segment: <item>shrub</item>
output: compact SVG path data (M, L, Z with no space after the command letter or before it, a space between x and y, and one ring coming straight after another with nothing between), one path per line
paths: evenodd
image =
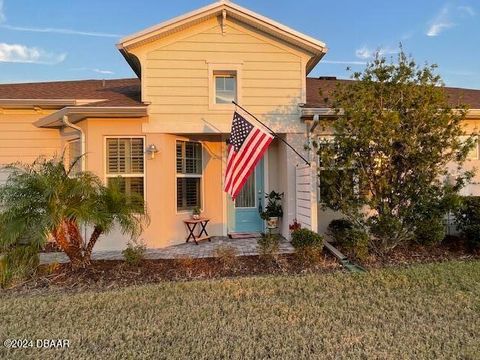
M338 243L342 243L345 237L345 235L346 231L352 228L353 228L353 224L348 220L344 219L336 219L331 221L328 227L328 231L329 233L332 237L334 241Z
M0 255L0 287L5 288L13 284L18 281L21 281L33 275L37 269L39 263L38 248L31 246L19 245L9 249L2 255Z
M414 234L417 242L424 245L436 245L443 241L446 235L446 228L442 218L436 217L432 217L423 220L417 224Z
M382 253L387 253L405 240L406 236L404 232L405 230L400 219L394 216L388 214L384 214L380 216L374 216L368 219L369 230L372 236L369 243Z
M369 245L370 239L367 233L363 230L356 227L349 221L345 219L338 219L333 221L329 224L328 229L331 235L336 242L344 247L348 251L352 253L358 260L364 260L368 257L369 251Z
M316 248L320 250L323 248L323 237L317 233L312 231L308 229L298 229L292 233L292 238L291 242L294 248L297 249L308 247Z
M468 245L472 249L480 249L480 197L466 197L462 199L462 204L460 207L455 213L455 222L459 231L466 240Z
M233 268L237 261L237 250L233 247L229 245L219 245L214 249L213 253L214 255L223 266L225 268Z
M146 246L144 243L133 240L128 243L127 248L122 251L122 255L123 255L127 264L133 266L138 266L144 259L145 252L146 250Z
M323 237L317 233L314 232L308 229L299 229L292 232L292 238L291 242L296 251L297 255L302 262L314 263L318 262L321 256L321 252L323 247Z
M279 251L279 235L275 234L268 233L266 234L262 234L261 238L258 239L257 244L257 248L260 256L267 259L271 259L275 258Z

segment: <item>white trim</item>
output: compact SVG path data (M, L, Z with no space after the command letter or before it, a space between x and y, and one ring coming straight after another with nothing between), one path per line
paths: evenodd
M141 138L143 141L143 150L145 150L146 136L142 135L104 135L103 159L104 169L104 184L107 185L107 178L115 178L119 176L127 178L132 177L143 177L143 196L145 205L146 207L148 203L147 198L147 186L146 182L147 176L147 161L145 151L143 151L143 175L139 173L137 174L133 173L129 174L116 174L108 175L107 170L107 139L116 139L120 138L131 139L136 139Z
M218 104L215 102L216 94L215 77L214 73L223 71L228 72L236 72L236 101L241 104L242 102L242 71L243 63L229 63L221 62L223 63L207 62L208 66L209 106L209 110L216 111L231 112L234 108L234 104Z
M311 52L325 54L327 50L325 43L288 27L273 20L242 7L233 3L222 0L212 4L187 13L146 29L125 37L121 39L117 46L120 49L128 49L156 39L160 37L185 28L192 24L200 22L208 17L222 16L226 10L226 16L238 19L244 21L261 30L279 37Z
M221 137L222 144L221 147L221 179L222 201L222 205L223 209L222 210L223 224L222 226L223 236L228 236L228 225L229 221L228 206L229 205L227 193L224 190L225 182L224 184L225 179L226 165L228 154L228 148L226 144L226 139L230 136L226 134L222 134Z
M174 200L175 214L177 215L192 214L192 210L179 210L177 204L177 178L200 178L200 189L201 193L200 200L201 202L200 211L204 213L205 207L205 193L204 180L205 154L204 145L202 141L198 140L193 140L188 138L182 137L175 137L174 146L175 146L174 177ZM177 174L176 161L177 157L176 148L177 141L198 143L201 145L202 163L202 174Z

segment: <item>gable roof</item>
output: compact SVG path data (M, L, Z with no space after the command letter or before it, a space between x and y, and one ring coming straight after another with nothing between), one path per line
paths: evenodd
M333 92L338 84L347 84L353 82L353 80L321 79L323 78L307 78L307 87L306 91L307 103L302 107L307 108L327 108L331 105L329 101L324 102L327 99L331 99ZM467 104L472 109L480 109L480 90L451 87L444 87L446 93L449 99L450 105L454 107L460 104Z
M98 80L62 81L54 82L25 83L13 84L0 84L0 107L2 104L25 104L29 103L39 106L43 104L51 104L52 107L60 107L70 105L80 105L101 107L120 106L145 106L140 99L140 80L133 77L132 79Z
M307 73L309 73L326 53L328 50L324 43L309 36L292 29L273 20L242 7L227 0L222 0L151 27L121 39L117 46L120 51L135 72L140 77L141 68L139 63L135 56L129 53L130 49L156 40L176 32L203 21L209 18L221 16L225 19L229 17L238 20L306 51L313 55L307 65Z

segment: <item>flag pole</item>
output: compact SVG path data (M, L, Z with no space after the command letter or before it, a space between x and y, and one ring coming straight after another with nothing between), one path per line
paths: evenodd
M310 162L303 156L292 146L285 140L282 138L277 134L269 127L261 121L254 115L248 111L236 102L236 101L232 100L233 104L241 109L246 113L251 116L259 123L263 126L270 131L271 135L283 142L286 145L299 157L309 166L311 166Z

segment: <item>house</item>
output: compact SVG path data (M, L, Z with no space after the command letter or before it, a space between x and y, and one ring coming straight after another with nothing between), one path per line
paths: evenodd
M211 219L208 229L211 235L225 236L231 232L255 232L264 230L264 222L259 218L258 208L263 206L263 193L273 190L284 192L284 216L279 232L288 236L288 225L299 215L312 227L322 230L328 223L328 214L317 210L316 178L281 141L275 140L249 180L235 203L224 193L222 184L226 165L227 140L230 131L234 100L246 107L297 149L303 151L312 121L330 114L319 94L319 89L329 92L338 80L327 78L314 79L306 77L328 51L324 43L228 1L220 1L124 38L116 46L138 78L133 79L73 81L0 85L0 166L18 161L31 162L41 155L49 157L65 152L70 160L81 154L86 154L76 169L92 171L106 182L121 176L124 191L143 195L149 210L151 223L142 236L148 247L157 248L184 242L186 232L183 220L190 217L193 208L200 207L203 215ZM449 88L451 99L469 102L472 108L480 109L480 91ZM96 250L124 249L127 240L119 234L113 233L98 242ZM305 199L297 180L304 175L315 196ZM470 110L468 123L472 129L480 116L480 110ZM471 161L472 166L479 161L478 148ZM0 182L8 175L0 171Z

